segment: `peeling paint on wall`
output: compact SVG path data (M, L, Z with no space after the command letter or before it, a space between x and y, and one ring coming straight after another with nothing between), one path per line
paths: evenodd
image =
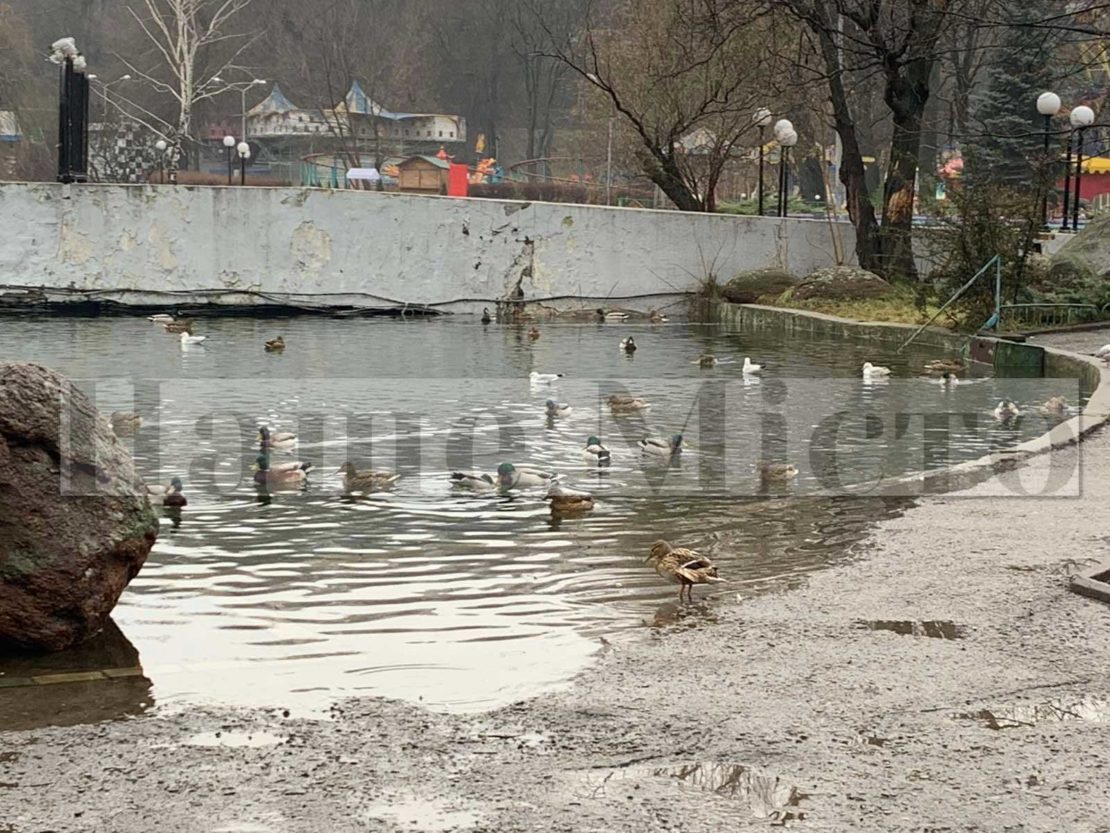
M91 286L93 282L143 291L200 291L231 287L254 288L266 293L330 294L337 304L384 297L414 304L451 303L461 298L476 299L457 308L478 309L519 290L532 302L563 295L599 299L614 294L632 297L694 290L705 261L723 278L741 270L776 265L802 275L832 263L832 248L827 221L726 216L576 205L445 198L373 192L275 188L165 188L147 185L86 184L68 189L54 183L0 183L0 283L50 287ZM855 248L850 225L841 228L846 250ZM575 306L575 299L552 303Z
M331 260L332 256L330 236L324 230L318 228L310 221L304 221L294 230L290 243L290 254L299 271L304 272L318 272L327 267Z

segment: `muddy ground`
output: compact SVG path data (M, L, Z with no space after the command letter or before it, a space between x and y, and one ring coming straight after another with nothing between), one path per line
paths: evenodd
M924 499L899 517L881 522L849 563L813 575L804 586L781 594L753 596L728 585L666 627L603 648L597 662L564 690L483 715L441 715L407 704L370 699L346 701L325 721L267 712L202 711L112 723L0 733L0 831L162 831L575 831L743 831L780 825L806 831L1110 831L1110 607L1070 593L1066 580L1077 570L1110 557L1105 521L1110 483L1110 432L1102 431L1080 446L1035 459L1022 470L1030 479L1049 466L1084 465L1082 497L1001 496L997 481L955 495Z

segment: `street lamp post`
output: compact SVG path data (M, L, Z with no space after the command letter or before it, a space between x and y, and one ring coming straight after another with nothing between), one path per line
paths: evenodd
M1047 168L1045 175L1045 183L1042 207L1042 226L1048 229L1048 194L1052 181L1052 166L1050 158L1050 132L1052 119L1059 111L1061 107L1061 101L1059 96L1052 92L1044 92L1038 98L1036 104L1037 110L1044 118L1044 163Z
M228 185L233 185L233 167L232 152L236 145L236 141L234 137L230 135L225 135L222 141L225 151L228 175Z
M1061 231L1069 231L1071 168L1071 155L1074 130L1070 130L1065 135L1065 143L1066 147L1065 156L1065 174L1063 208L1063 214L1061 227Z
M1094 111L1088 106L1082 105L1072 109L1070 116L1071 123L1076 129L1077 134L1076 149L1075 191L1073 204L1072 227L1075 232L1079 232L1079 211L1081 195L1081 182L1083 155L1083 137L1085 129L1091 125L1095 119Z
M158 154L160 175L159 178L159 183L164 185L165 173L165 155L168 145L164 139L160 139L155 142L154 146Z
M240 162L240 184L245 185L246 164L251 155L250 147L246 141L240 141L236 147Z
M774 123L773 132L775 137L779 144L779 180L777 214L780 217L786 217L788 212L786 202L788 153L790 148L797 143L797 135L790 120L784 118Z
M758 168L758 205L757 212L759 216L764 216L764 168L765 146L765 129L771 124L772 116L771 112L765 108L760 108L753 114L753 120L758 127L759 135Z

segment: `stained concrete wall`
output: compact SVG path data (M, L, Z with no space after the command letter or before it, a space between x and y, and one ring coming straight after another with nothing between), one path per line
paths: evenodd
M802 275L834 262L833 229L827 221L726 216L561 204L514 202L314 189L0 183L0 284L101 291L100 297L155 304L168 293L204 293L211 302L245 302L244 290L274 299L377 305L388 303L439 304L451 309L473 309L521 290L526 301L552 299L552 306L570 307L607 298L609 306L649 306L652 296L691 291L709 271L724 279L741 270L777 265ZM841 250L853 259L854 237L848 224L834 226Z

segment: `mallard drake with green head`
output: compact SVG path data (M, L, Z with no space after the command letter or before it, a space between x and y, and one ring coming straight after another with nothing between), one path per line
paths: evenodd
M645 563L650 564L661 577L679 585L679 596L680 602L685 597L692 602L692 585L697 584L705 584L725 581L719 576L717 568L709 559L687 548L674 548L663 539L654 542Z
M288 451L297 446L297 437L295 433L291 432L272 432L267 426L259 426L257 439L258 439L261 451L272 450Z
M259 485L294 485L304 481L312 467L311 463L297 461L282 463L272 463L267 453L257 455L254 474L254 482Z
M360 492L367 493L390 490L400 478L399 474L384 470L368 470L360 471L348 460L336 473L344 475L344 488L346 492Z
M606 323L621 323L627 321L630 317L628 313L615 310L607 311L602 308L599 308L595 311L599 321Z
M184 508L187 504L187 500L183 493L183 484L180 477L173 477L162 501L163 506L171 508Z
M673 434L669 439L653 437L644 437L638 444L643 453L659 457L670 457L681 453L683 446L683 434Z
M556 478L552 473L526 467L516 467L512 462L503 462L498 467L497 471L499 488L504 491L526 489L549 486Z
M116 411L111 414L110 419L111 426L115 434L120 437L126 437L134 435L142 423L142 417L137 413Z
M632 413L644 410L650 407L650 403L645 398L626 395L610 395L607 400L607 404L613 414L625 414Z
M591 511L594 507L594 500L593 496L585 492L569 489L554 482L547 492L546 498L553 514L570 514Z
M592 435L587 438L585 447L583 451L583 455L586 460L593 465L600 466L606 466L610 464L611 460L611 455L609 450L601 442L597 436Z
M284 351L286 345L282 336L280 335L272 340L265 341L265 352L280 352Z

